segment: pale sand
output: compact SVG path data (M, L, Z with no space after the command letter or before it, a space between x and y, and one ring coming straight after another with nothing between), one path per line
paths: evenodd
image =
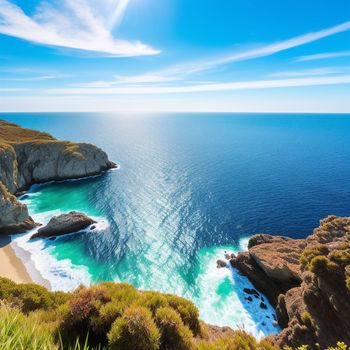
M16 255L13 249L10 244L12 242L8 236L0 236L0 276L9 278L18 283L28 283L32 281L24 265L20 259Z
M11 238L6 235L0 235L0 276L9 278L17 283L29 283L34 282L38 284L42 285L49 289L50 289L50 283L42 277L36 269L31 265L33 265L30 261L30 256L24 256L24 257L31 269L32 274L34 278L32 279L28 272L26 267L22 260L17 256L11 244Z

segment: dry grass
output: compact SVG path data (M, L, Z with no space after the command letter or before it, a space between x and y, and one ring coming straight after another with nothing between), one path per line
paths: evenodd
M5 148L9 145L20 143L29 142L56 141L56 139L47 133L34 130L30 129L23 128L13 123L8 122L0 119L0 148Z

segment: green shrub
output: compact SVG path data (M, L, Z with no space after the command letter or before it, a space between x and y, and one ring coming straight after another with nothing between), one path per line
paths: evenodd
M309 328L312 328L313 326L313 320L309 312L308 311L304 311L301 316L301 320L303 324Z
M339 265L344 267L350 264L350 250L334 250L328 256L330 260Z
M322 244L317 244L305 249L301 255L300 260L300 262L303 267L307 266L314 257L319 256L327 256L329 252L329 251L326 245Z
M159 308L161 307L165 307L169 306L169 304L167 300L167 297L157 292L149 291L143 293L142 299L139 300L140 304L150 309L154 317Z
M108 334L109 345L112 350L155 350L159 349L159 344L160 334L158 329L154 323L151 312L146 308L138 306L131 306L124 312L123 316L114 322L110 331Z
M327 257L323 256L315 256L311 261L309 265L309 270L314 273L317 274L321 274L325 272L330 262Z
M222 336L217 339L210 341L199 341L197 348L199 350L258 350L278 350L272 344L267 341L264 341L258 344L254 337L248 334L243 331L235 331L234 333Z
M189 328L185 326L179 314L173 309L169 307L162 307L157 310L156 316L156 323L161 332L160 349L167 350L189 350L194 349L193 339L193 335Z
M68 299L68 293L58 292L54 293L49 291L44 287L37 285L33 283L25 284L17 284L10 280L5 278L0 278L0 299L4 300L13 305L20 307L23 312L28 313L28 312L40 309L47 309L55 307L63 303Z
M349 291L350 291L350 277L347 277L346 280L346 286Z
M348 346L343 342L337 342L337 345L334 347L330 347L326 349L328 350L348 350Z
M175 295L167 295L167 299L169 306L176 310L179 314L184 324L187 325L194 335L195 336L199 335L201 331L200 326L199 316L199 312L197 308L193 303L186 299Z

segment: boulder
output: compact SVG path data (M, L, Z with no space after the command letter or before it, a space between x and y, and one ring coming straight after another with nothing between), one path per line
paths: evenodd
M62 214L54 217L50 219L49 223L45 226L39 229L38 232L32 235L31 239L40 238L44 238L60 236L76 232L84 229L97 222L82 213L73 211L66 214Z
M225 261L221 260L217 260L217 268L223 268L227 267L227 263Z

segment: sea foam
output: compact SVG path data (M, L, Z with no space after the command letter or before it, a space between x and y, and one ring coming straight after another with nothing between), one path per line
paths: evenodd
M48 281L52 290L70 291L81 285L90 285L92 278L86 266L81 266L73 264L69 259L58 260L53 253L55 248L51 241L47 239L40 239L30 240L30 238L38 229L34 229L22 234L11 235L11 243L17 255L21 258L25 265L27 270L34 282L40 283L42 279L38 276L38 272L44 280ZM46 224L52 216L59 215L64 213L58 210L32 215L34 221ZM97 222L95 230L97 231L105 228L108 224L104 218L98 217L91 217ZM74 234L85 234L82 232L78 232ZM58 237L56 240L63 239Z

